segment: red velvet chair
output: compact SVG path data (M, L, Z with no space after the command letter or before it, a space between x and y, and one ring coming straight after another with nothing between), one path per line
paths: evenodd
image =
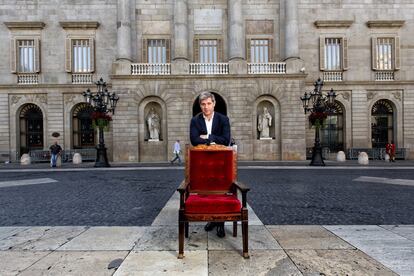
M177 189L180 193L179 226L179 247L178 258L184 258L184 236L188 237L189 229L189 222L197 221L218 222L233 221L233 236L237 237L237 221L241 221L242 226L243 258L249 258L248 249L248 224L247 195L249 188L237 181L237 153L232 148L218 145L207 146L201 145L196 147L186 147L186 162L185 179ZM242 201L239 200L237 190L241 191Z

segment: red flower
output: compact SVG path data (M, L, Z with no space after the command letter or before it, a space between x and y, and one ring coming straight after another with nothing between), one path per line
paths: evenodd
M309 116L309 120L312 125L317 125L315 124L321 125L323 122L327 117L327 113L325 112L312 112Z
M96 120L100 119L108 121L112 121L112 117L109 115L103 112L93 112L91 116L91 117L92 120Z

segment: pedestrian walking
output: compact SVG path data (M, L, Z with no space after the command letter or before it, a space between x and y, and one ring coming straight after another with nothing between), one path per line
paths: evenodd
M180 156L181 150L180 142L181 141L177 140L174 145L173 153L175 154L175 158L169 162L172 164L178 159L178 163L181 164L181 160Z
M50 147L51 157L51 167L56 167L57 165L57 160L60 155L62 151L62 149L60 145L59 146L56 140Z
M389 156L389 161L391 162L395 162L395 153L396 149L395 146L394 141L389 142L391 143L387 143L386 148L386 152Z

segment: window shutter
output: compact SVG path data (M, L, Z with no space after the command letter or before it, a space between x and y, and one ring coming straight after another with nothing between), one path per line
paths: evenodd
M91 54L90 64L91 64L90 68L90 72L94 72L95 70L95 58L96 54L95 51L95 42L94 44L95 39L93 38L89 38L89 43Z
M40 40L39 38L35 38L34 41L35 54L34 59L34 66L35 64L34 72L39 73L40 71L41 60L40 59L41 57Z
M170 39L166 39L166 62L169 63L171 62L171 41Z
M398 36L394 38L394 68L395 70L399 70L400 68L400 36L399 38Z
M320 37L319 42L319 59L320 71L324 71L325 69L325 37Z
M142 63L148 63L148 39L143 39L142 42Z
M199 63L200 62L199 57L199 39L194 39L193 42L193 55L194 61L195 63Z
M348 68L348 42L346 37L343 37L342 40L342 68L343 70L347 70Z
M70 38L66 38L65 45L65 68L66 72L72 73L72 39Z
M269 42L268 49L269 62L273 62L274 60L274 54L273 43L273 39L269 39L268 42Z
M372 47L371 51L372 65L372 70L376 70L378 69L377 64L377 39L378 38L374 37L370 40L372 41L371 45Z
M12 73L16 73L17 71L17 43L16 39L12 38L10 42L10 69Z
M223 40L221 39L217 39L217 55L218 53L217 60L219 62L223 62L223 46L222 44Z
M251 60L251 39L246 39L246 61L249 63L253 62Z

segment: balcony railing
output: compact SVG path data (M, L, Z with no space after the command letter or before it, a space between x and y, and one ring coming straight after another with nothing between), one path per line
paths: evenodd
M131 74L134 75L170 75L171 73L171 64L169 63L158 64L144 63L138 63L134 64L131 64Z
M197 75L202 74L211 75L228 74L229 72L229 67L228 63L190 63L190 74Z
M248 63L248 74L285 74L286 72L286 63L280 62L271 62L269 63Z
M341 71L330 71L326 72L323 72L323 80L327 82L339 82L343 81L343 72Z
M22 85L29 84L27 85L34 84L38 84L39 82L39 78L37 73L19 73L17 76L17 83L20 84L24 84Z
M394 71L376 71L375 74L375 81L393 81L395 80L394 75Z
M93 83L92 74L88 73L89 74L79 74L76 73L72 74L72 83L75 84L89 84Z

